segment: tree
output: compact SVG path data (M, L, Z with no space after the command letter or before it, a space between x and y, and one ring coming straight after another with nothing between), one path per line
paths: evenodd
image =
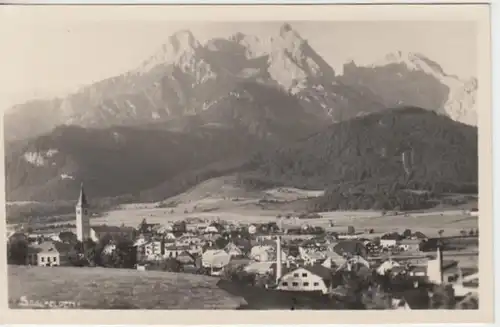
M185 221L183 220L175 223L173 227L174 232L183 233L185 233L187 230L187 225Z
M181 270L181 263L177 260L174 258L168 258L161 263L161 268L163 271L172 272L180 272Z
M122 238L114 242L116 247L111 256L112 258L113 266L117 268L132 268L136 265L137 261L137 254L136 249L133 245L132 241Z
M22 239L16 239L8 243L7 251L7 255L8 263L11 264L20 265L24 265L26 262L27 257L28 253L28 244L26 240Z
M406 238L410 238L412 235L412 231L409 229L405 229L403 233L403 237Z
M215 246L219 249L223 249L229 242L230 241L223 237L219 237L215 242Z
M451 309L455 308L456 303L454 291L453 286L449 285L439 285L434 287L430 300L430 307L433 309Z
M75 244L77 241L77 235L70 231L64 231L59 233L59 239L64 243Z
M366 290L362 294L362 302L367 310L386 310L392 308L392 298L390 294L386 292L380 287L375 287L371 286Z

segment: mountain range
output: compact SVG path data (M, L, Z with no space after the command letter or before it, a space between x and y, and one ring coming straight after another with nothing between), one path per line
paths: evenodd
M450 152L449 157L460 161L462 155L473 155L477 140L469 134L477 133L475 101L478 80L461 81L458 77L446 74L436 63L420 54L397 52L370 66L358 66L353 62L345 64L343 73L339 75L289 24L283 24L277 33L265 39L237 33L228 38L215 38L201 45L190 31L178 31L152 56L137 67L123 74L86 86L65 98L33 101L11 108L4 116L7 199L12 200L48 200L74 197L72 192L83 180L97 197L131 195L151 201L173 195L204 179L234 171L241 172L258 168L258 172L283 171L287 166L279 149L290 149L300 161L309 160L327 166L326 160L338 159L309 144L304 150L314 151L306 158L292 151L304 139L337 141L327 131L350 121L362 122L374 115L394 115L401 107L419 107L429 110L415 118L415 127L405 122L405 129L419 128L429 120L417 118L432 113L441 131L464 129L469 135L462 140L472 147ZM369 129L363 134L366 139L377 139L378 129ZM257 158L272 158L265 161L278 163L278 168L256 163ZM452 140L440 141L455 149L458 136ZM472 165L464 165L468 176L474 173ZM325 187L314 182L312 178L309 186ZM411 137L405 135L403 129L397 139ZM297 184L304 185L305 174ZM321 179L320 168L315 178ZM384 138L390 148L390 139Z

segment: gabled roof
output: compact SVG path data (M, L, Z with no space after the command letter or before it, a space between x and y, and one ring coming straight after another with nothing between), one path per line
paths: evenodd
M72 247L71 245L60 242L55 242L48 241L32 246L30 252L43 253L56 253L63 254L68 252L71 251Z
M317 264L313 265L307 266L299 266L292 269L287 269L283 271L283 276L286 274L292 274L296 271L302 269L308 271L313 274L318 276L324 280L326 282L328 282L332 280L332 273L330 269L324 267L324 266ZM282 265L283 269L284 269L287 268Z

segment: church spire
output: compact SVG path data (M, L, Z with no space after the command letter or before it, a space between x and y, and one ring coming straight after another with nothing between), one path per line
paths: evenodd
M77 206L84 207L88 206L87 199L84 190L83 183L82 181L80 188L80 194L78 199Z

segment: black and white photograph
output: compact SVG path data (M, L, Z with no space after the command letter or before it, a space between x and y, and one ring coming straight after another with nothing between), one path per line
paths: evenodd
M472 9L470 19L441 18L377 19L376 12L356 18L357 8L351 8L353 19L328 19L314 6L295 7L294 15L278 14L271 20L265 6L248 11L248 20L215 15L217 9L183 8L177 17L169 6L151 6L155 20L130 9L117 10L88 6L82 10L54 8L2 8L4 40L0 100L3 117L3 145L5 160L5 260L7 306L11 310L173 310L341 310L473 310L490 309L489 297L480 297L479 283L492 282L479 265L480 251L492 251L491 234L492 209L480 193L481 142L492 142L480 122L490 116L489 99L481 99L491 88L480 67L489 66L482 56L480 26L484 26Z

